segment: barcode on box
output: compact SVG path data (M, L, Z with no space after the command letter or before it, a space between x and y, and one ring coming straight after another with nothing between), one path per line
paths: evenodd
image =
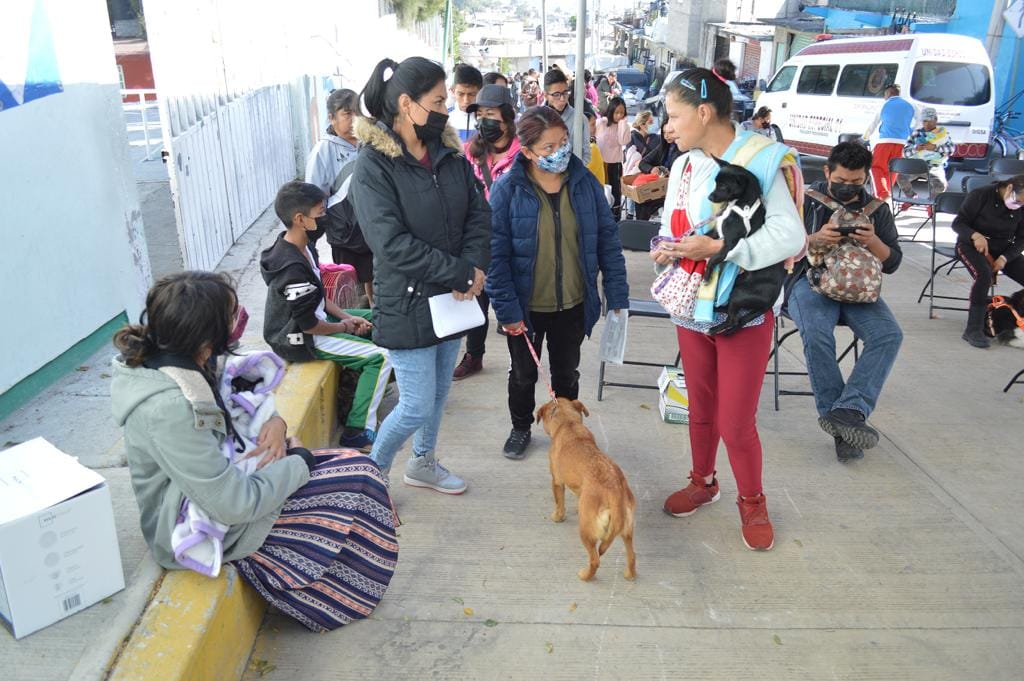
M62 602L63 612L69 612L74 609L79 607L81 604L81 594L76 594L66 597Z

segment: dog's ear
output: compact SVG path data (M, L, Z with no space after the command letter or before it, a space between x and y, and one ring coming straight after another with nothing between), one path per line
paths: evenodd
M589 412L586 406L579 400L573 400L572 405L577 411L585 416L589 416Z
M542 422L546 418L553 415L557 405L553 402L548 402L544 404L537 410L536 417L537 423Z
M713 155L712 154L712 159L722 168L724 168L730 165L730 164Z

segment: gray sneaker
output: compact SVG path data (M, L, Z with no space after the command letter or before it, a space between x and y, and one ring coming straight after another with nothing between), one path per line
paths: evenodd
M442 466L432 454L419 457L411 457L406 465L404 483L411 486L428 488L446 494L457 495L463 493L467 487L466 482Z

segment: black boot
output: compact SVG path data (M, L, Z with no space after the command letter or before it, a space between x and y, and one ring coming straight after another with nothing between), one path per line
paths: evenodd
M989 348L991 345L991 340L982 332L987 307L983 305L971 305L969 309L969 314L966 328L962 336L964 340L974 347L979 348Z

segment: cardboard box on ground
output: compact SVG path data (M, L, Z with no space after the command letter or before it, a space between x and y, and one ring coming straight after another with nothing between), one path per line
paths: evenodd
M688 424L689 420L689 404L684 375L681 368L673 366L664 366L658 380L659 393L659 410L662 420L667 423Z
M125 584L114 522L110 491L104 478L59 450L43 438L37 438L0 452L0 618L17 640L81 610L123 589Z
M635 183L640 174L631 174L622 177L622 194L637 203L643 203L654 200L664 198L667 190L668 178L662 178L637 185Z

